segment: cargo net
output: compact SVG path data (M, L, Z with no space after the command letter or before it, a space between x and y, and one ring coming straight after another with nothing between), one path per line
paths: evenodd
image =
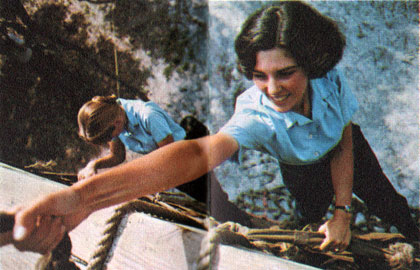
M284 226L291 229L298 229L299 226L295 217L293 209L295 209L295 203L285 186L280 186L270 189L250 190L240 193L235 200L235 204L241 209L256 216L260 216L275 220L284 223ZM354 210L351 225L351 230L360 233L369 233L373 232L390 233L395 233L396 231L391 225L384 222L374 215L370 214L365 204L357 198L353 196L352 203ZM419 208L410 208L412 216L419 226L420 213ZM324 219L319 222L321 224L333 215L333 207L334 203L332 203Z
M351 223L351 228L353 236L351 245L346 252L341 254L319 253L317 249L309 248L307 243L291 243L284 240L277 241L283 243L283 245L272 246L271 253L277 256L324 269L419 269L420 264L420 243L407 244L402 236L396 232L395 228L369 213L365 204L357 198L353 196L352 203L354 211ZM234 203L241 209L253 215L264 217L280 222L282 230L288 230L312 233L317 231L320 225L333 215L332 205L323 219L319 223L303 225L298 223L294 214L295 202L288 191L283 185L270 189L250 190L239 194ZM419 227L419 208L411 208L411 214ZM406 259L405 263L398 261L397 257ZM274 230L271 234L275 234Z

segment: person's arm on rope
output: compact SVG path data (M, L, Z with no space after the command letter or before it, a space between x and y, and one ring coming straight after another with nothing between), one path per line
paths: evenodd
M15 240L23 240L30 236L36 227L36 220L40 217L44 218L49 217L61 218L67 231L71 230L86 218L94 211L143 196L172 188L195 179L211 170L235 153L239 147L235 139L222 133L194 140L179 141L158 149L145 156L93 176L70 187L46 196L24 208L16 214L14 232ZM27 245L26 250L33 250L35 246ZM50 239L52 248L55 242Z
M124 144L118 139L108 142L110 153L104 157L93 160L88 163L87 166L78 173L78 180L86 179L96 174L99 169L108 168L113 167L120 164L124 162L126 157L126 153Z
M335 197L335 206L350 206L352 198L353 178L353 171L354 167L353 156L352 129L351 122L344 129L342 138L334 153L331 163L331 174ZM324 232L326 237L320 247L321 250L332 250L343 251L349 245L351 237L350 224L352 214L340 209L335 209L334 212L333 217L320 227L319 231Z

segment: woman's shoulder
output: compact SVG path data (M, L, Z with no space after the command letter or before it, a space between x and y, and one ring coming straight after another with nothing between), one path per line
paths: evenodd
M336 66L328 72L325 76L328 79L335 82L343 80L344 76L342 69L340 67Z
M338 81L344 76L342 71L341 68L336 66L329 71L323 76L318 78L313 79L310 81L323 81L327 80L332 82L336 82Z
M241 110L254 109L258 109L259 105L261 105L262 93L258 88L254 85L243 92L237 97L235 105L235 111Z
M119 98L117 102L127 110L134 111L135 111L139 113L148 113L152 111L161 110L161 108L157 104L152 101L145 101L138 99L125 99Z
M128 109L134 107L141 105L142 106L144 102L145 101L140 100L130 99L118 98L117 101L117 103L121 105L123 107Z
M119 97L118 102L123 108L128 118L131 122L139 121L144 121L147 114L148 114L145 101L133 99L124 99L120 98Z
M314 90L320 92L320 94L324 97L325 97L331 94L340 94L341 90L346 83L346 81L344 75L340 67L334 67L334 68L330 70L327 74L320 78L315 79L311 80L311 85Z

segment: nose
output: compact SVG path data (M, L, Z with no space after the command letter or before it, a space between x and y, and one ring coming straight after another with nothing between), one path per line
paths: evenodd
M267 84L266 88L267 94L276 94L279 90L281 88L277 81L273 78L270 77L267 82Z

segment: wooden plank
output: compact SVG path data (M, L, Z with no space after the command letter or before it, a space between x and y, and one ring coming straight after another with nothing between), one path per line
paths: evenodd
M316 268L291 261L268 255L261 252L255 251L251 251L247 249L229 246L221 245L219 249L215 255L213 266L209 269L216 270L232 270L241 269L264 270L319 270L319 268Z
M72 253L86 262L88 262L96 248L103 236L102 234L106 227L106 221L113 215L115 207L111 207L96 212L92 214L89 218L84 221L69 234L73 246Z
M6 210L16 205L28 203L39 197L61 189L66 187L66 186L15 168L0 163L0 210ZM113 214L115 206L95 212L75 229L70 234L73 246L72 253L83 260L88 261L97 244L102 237L102 233L105 228L105 221ZM11 246L0 247L0 270L24 270L33 269L40 255L30 252L20 252ZM82 265L80 265L84 269Z
M19 205L33 200L40 196L59 189L61 185L44 179L42 178L11 167L4 164L0 164L0 210L6 210L16 205ZM21 253L13 247L11 245L0 248L0 269L5 270L24 270L33 269L37 261L41 256L35 253L29 252Z
M18 251L12 246L8 246L0 247L0 270L28 270L35 269L35 265L38 260L41 256L36 253L28 252L22 253Z
M118 239L110 261L107 266L107 269L146 269L162 269L169 270L190 269L198 257L200 249L201 242L206 232L202 231L189 229L185 227L179 226L173 223L154 218L141 213L135 213L130 215L126 221L126 225L122 234Z
M133 213L125 222L125 227L123 232L116 242L113 251L106 269L155 270L178 270L180 269L193 270L200 253L201 242L206 232L201 230L178 225L170 222L160 220L141 213ZM210 269L215 270L229 270L242 269L265 270L275 269L294 270L310 270L319 269L282 259L259 252L243 248L221 245L218 249Z

